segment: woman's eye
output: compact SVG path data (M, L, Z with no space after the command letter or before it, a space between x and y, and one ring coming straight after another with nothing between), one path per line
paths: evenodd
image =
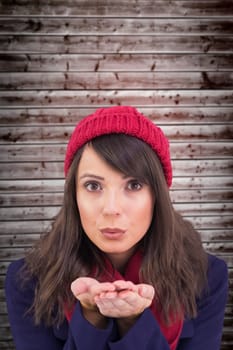
M140 190L143 186L139 181L136 180L132 180L128 182L128 184L127 188L132 191L136 191Z
M84 184L85 188L89 191L91 192L96 191L102 190L101 189L101 187L99 183L95 182L88 182Z

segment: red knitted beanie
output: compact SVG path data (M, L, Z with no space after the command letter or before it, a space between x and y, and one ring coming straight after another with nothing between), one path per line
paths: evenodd
M146 142L155 152L158 156L162 165L168 187L170 187L172 182L172 169L169 148L169 143L162 130L149 119L140 113L135 108L128 106L115 106L108 108L102 108L97 110L92 114L86 117L79 122L75 128L72 134L68 144L65 159L64 170L66 176L68 171L77 150L83 146L84 144L98 136L115 133L121 133L133 136Z

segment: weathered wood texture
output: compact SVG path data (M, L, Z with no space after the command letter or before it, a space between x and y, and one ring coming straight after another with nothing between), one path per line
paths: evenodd
M230 350L233 346L233 292L233 179L232 175L233 161L233 6L232 0L186 1L143 0L139 1L79 0L29 1L0 0L0 213L0 348L10 350L14 348L7 318L3 286L6 270L12 260L22 257L41 234L49 229L53 218L60 208L64 183L63 162L66 143L75 124L98 107L119 104L134 105L162 128L170 139L174 176L171 197L177 210L192 222L201 234L204 246L209 251L224 258L229 267L230 289L224 324L224 332L221 350Z

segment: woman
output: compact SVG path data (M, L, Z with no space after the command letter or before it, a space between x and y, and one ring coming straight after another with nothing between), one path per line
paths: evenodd
M65 161L65 171L66 179L63 204L51 230L40 240L25 258L10 265L6 280L6 294L10 324L17 350L41 349L56 350L64 349L69 350L170 350L216 350L220 348L228 281L226 264L221 260L206 253L203 249L199 235L189 222L185 221L173 208L169 195L172 178L172 171L168 142L161 129L132 107L112 107L98 110L93 114L83 119L76 127L68 144Z

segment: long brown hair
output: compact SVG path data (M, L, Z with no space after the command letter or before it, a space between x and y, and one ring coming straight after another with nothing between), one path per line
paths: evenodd
M196 317L196 299L201 293L206 283L207 255L204 250L198 233L189 222L184 220L174 209L170 199L169 192L165 179L160 161L154 151L144 142L136 138L122 134L112 134L98 137L90 142L95 151L112 167L128 176L132 176L149 185L154 193L155 203L152 221L149 229L139 244L143 250L144 256L140 272L141 280L154 286L156 291L156 296L160 303L161 310L165 320L169 321L170 312L177 313L183 310L188 317ZM69 170L65 184L63 204L56 218L50 231L42 236L40 240L26 257L27 276L34 276L37 280L34 302L32 306L36 325L43 320L48 325L61 323L64 319L64 303L70 307L75 300L70 290L71 282L78 277L90 274L94 266L98 276L98 271L104 271L103 254L87 237L82 227L76 201L76 177L78 165L85 145L76 154Z

